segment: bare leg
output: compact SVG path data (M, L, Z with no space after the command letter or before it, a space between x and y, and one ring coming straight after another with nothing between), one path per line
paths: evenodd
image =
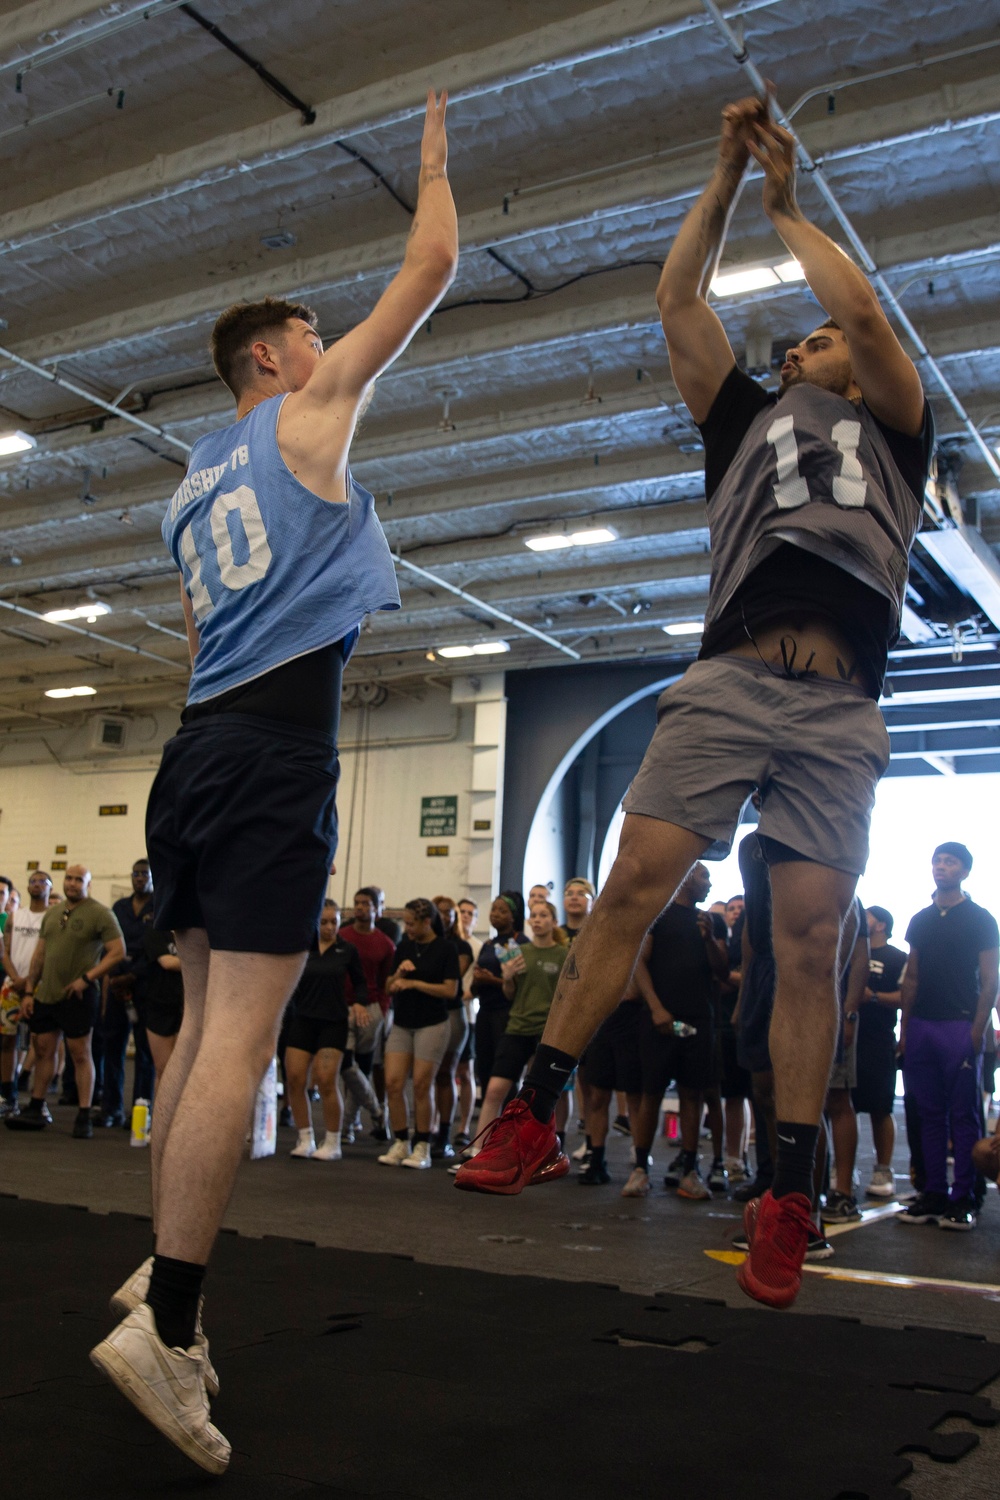
M471 1134L471 1126L475 1103L475 1089L472 1076L472 1064L468 1061L458 1063L457 1074L459 1101L458 1111L459 1121L459 1133L467 1135Z
M655 1094L643 1094L636 1103L636 1107L631 1115L632 1123L632 1130L637 1162L641 1165L646 1157L650 1154L659 1121L662 1096Z
M431 1128L432 1102L432 1089L437 1066L433 1061L414 1059L413 1072L413 1083L415 1126L416 1132L429 1133Z
M55 1061L60 1034L55 1032L36 1033L33 1042L35 1057L32 1097L43 1101L54 1072Z
M343 1116L343 1101L340 1083L340 1072L343 1053L336 1049L324 1048L317 1053L314 1064L314 1078L320 1092L325 1129L328 1133L335 1134L341 1132Z
M747 1150L749 1131L749 1102L745 1099L738 1099L725 1100L726 1148L726 1155L733 1160L742 1161Z
M439 1128L446 1125L450 1128L454 1120L456 1101L456 1075L457 1058L455 1052L448 1052L442 1062L436 1076L436 1100Z
M152 1185L152 1208L154 1233L158 1222L160 1169L164 1150L179 1099L189 1076L201 1042L210 954L206 932L200 929L175 932L175 942L181 962L184 987L184 1009L182 1022L168 1065L158 1080L151 1131L150 1158Z
M871 1117L872 1132L877 1164L882 1166L891 1168L895 1146L895 1126L893 1114L884 1115Z
M147 1030L147 1038L153 1060L157 1084L157 1089L174 1050L177 1039L176 1035L168 1037L161 1036Z
M611 1091L597 1088L591 1085L588 1089L588 1105L585 1119L586 1133L592 1146L605 1146L609 1125L609 1111Z
M699 1144L699 1137L704 1104L704 1094L700 1091L687 1088L678 1088L681 1143L683 1150L697 1155Z
M274 1051L282 1012L304 966L306 954L245 954L219 950L211 955L201 1043L174 1113L160 1161L157 1231L157 1253L198 1265L207 1262L229 1200L242 1154L257 1088ZM177 1053L165 1075L169 1081Z
M411 1053L391 1052L385 1056L385 1079L390 1121L394 1133L398 1135L407 1129L407 1108L405 1094L405 1086L411 1070L413 1058Z
M480 1133L499 1116L503 1109L511 1087L511 1080L494 1076L489 1080L482 1103L478 1122Z
M777 978L769 1042L775 1078L776 1119L817 1126L822 1116L840 1018L837 991L837 965L841 928L856 887L856 877L812 862L798 861L775 864L770 871L773 901L773 941Z
M285 1069L288 1099L295 1125L298 1130L306 1130L311 1128L311 1114L307 1091L309 1071L314 1055L302 1049L285 1047Z
M720 1089L716 1086L705 1092L706 1119L711 1134L714 1158L718 1159L722 1156L723 1142L723 1114Z
M603 1020L614 1011L628 987L643 938L650 925L668 904L688 871L707 846L707 840L691 831L651 817L627 814L623 826L619 854L603 890L565 961L542 1041L577 1058Z
M837 1089L829 1090L827 1104L833 1139L836 1190L848 1196L853 1196L853 1175L856 1158L858 1141L857 1120L849 1089Z
M89 1109L92 1104L95 1072L91 1047L92 1032L88 1032L85 1037L67 1039L67 1045L73 1058L77 1085L79 1109Z

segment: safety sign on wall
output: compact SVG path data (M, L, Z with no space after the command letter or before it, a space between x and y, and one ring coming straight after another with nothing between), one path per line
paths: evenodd
M457 835L457 795L440 796L423 797L421 801L420 838L438 838Z

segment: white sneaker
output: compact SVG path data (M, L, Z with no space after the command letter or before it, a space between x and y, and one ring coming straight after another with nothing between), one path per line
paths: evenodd
M641 1168L633 1168L630 1176L622 1190L621 1197L639 1198L647 1196L650 1191L650 1182L648 1174Z
M313 1151L312 1156L313 1161L338 1161L342 1159L341 1138L339 1133L327 1132L322 1145Z
M877 1165L873 1170L871 1180L866 1189L867 1196L889 1199L895 1196L895 1188L894 1175L891 1168Z
M572 1160L579 1162L583 1162L591 1150L585 1139L572 1153Z
M144 1302L134 1309L112 1333L91 1351L91 1360L153 1425L200 1467L213 1474L223 1474L229 1464L231 1448L225 1437L211 1424L204 1374L204 1357L197 1344L187 1351L167 1347L158 1336L152 1311Z
M314 1137L311 1131L299 1131L297 1143L290 1153L290 1157L298 1159L307 1159L313 1156L316 1150Z
M110 1310L121 1320L147 1300L154 1258L150 1256L122 1285L110 1299ZM203 1298L199 1298L195 1342L202 1352L206 1389L210 1398L215 1399L219 1393L218 1377L209 1357L209 1343L202 1329L201 1312Z
M429 1169L432 1164L429 1142L422 1141L415 1144L411 1153L400 1162L401 1166L418 1170Z
M386 1152L377 1158L379 1163L396 1167L401 1165L410 1155L410 1148L408 1140L396 1139Z
M147 1298L154 1259L150 1256L133 1272L113 1295L110 1301L111 1312L119 1319L123 1319Z

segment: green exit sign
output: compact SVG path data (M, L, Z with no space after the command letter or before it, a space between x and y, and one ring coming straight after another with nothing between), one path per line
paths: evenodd
M421 799L420 838L439 838L457 835L458 799L456 795L425 797Z

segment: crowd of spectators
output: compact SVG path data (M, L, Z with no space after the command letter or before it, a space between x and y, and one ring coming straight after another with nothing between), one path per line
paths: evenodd
M556 907L550 883L500 892L490 907L485 938L472 898L414 897L392 915L380 886L359 888L348 912L329 899L277 1041L283 1124L296 1128L292 1159L334 1163L366 1132L384 1145L378 1164L422 1171L443 1160L453 1174L474 1155L523 1077L542 1034L568 949L589 916L596 893L588 878L570 879ZM947 842L932 854L933 899L906 927L908 954L891 942L895 919L885 907L854 902L842 935L839 985L842 1018L816 1167L811 1259L833 1254L822 1226L859 1220L862 1201L899 1201L901 1224L974 1229L988 1178L1000 1176L1000 1135L985 1138L996 1065L997 922L963 890L974 861L965 845ZM767 865L755 833L739 849L744 892L708 906L709 869L699 861L645 939L629 989L591 1041L560 1102L556 1121L563 1143L572 1111L583 1137L574 1152L581 1187L611 1184L605 1144L611 1130L631 1139L631 1167L621 1195L644 1198L652 1189L652 1152L659 1136L674 1139L663 1186L692 1203L725 1193L745 1202L770 1187L776 1155L774 1092L768 1037L774 981ZM76 1110L72 1134L78 1139L131 1123L125 1100L126 1053L132 1038L133 1100L155 1101L156 1082L169 1061L183 1015L183 981L172 937L153 926L153 873L144 857L131 868L132 891L107 908L90 895L90 871L76 864L65 871L61 898L44 870L29 873L25 903L9 879L0 875L0 1114L10 1129L37 1133L52 1123L50 1099ZM900 1185L894 1171L896 1078L901 1067L910 1171ZM862 1193L858 1162L858 1114L870 1118L873 1161Z

